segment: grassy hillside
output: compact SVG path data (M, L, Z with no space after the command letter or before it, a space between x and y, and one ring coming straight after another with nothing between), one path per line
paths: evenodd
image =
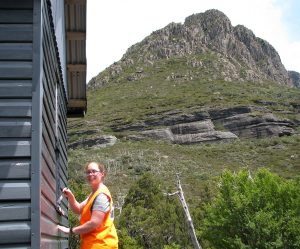
M164 178L167 186L174 186L175 172L180 172L187 189L187 193L193 190L194 194L200 195L204 185L208 184L226 168L237 170L241 168L248 168L254 170L260 167L267 167L285 177L292 177L300 172L300 159L298 153L300 146L300 139L298 134L291 137L271 138L256 140L238 140L232 143L206 144L183 146L163 142L151 141L136 142L126 140L126 135L130 132L113 132L111 128L126 124L135 123L147 120L153 115L160 115L165 112L176 110L187 113L214 108L221 108L242 105L262 106L262 111L267 110L280 117L294 120L299 118L300 93L299 89L294 89L278 85L271 82L258 83L248 82L227 82L221 79L212 80L213 71L197 71L190 73L191 68L187 64L187 58L175 58L142 68L144 77L139 80L131 81L126 78L138 67L128 68L110 84L96 90L88 90L88 111L86 117L82 119L70 119L68 125L70 143L85 138L90 138L105 134L112 134L120 138L115 146L106 148L82 148L69 151L70 161L70 179L84 178L79 169L86 161L93 160L104 161L109 168L109 176L107 182L113 190L114 194L124 195L130 184L141 174L146 171L151 171L159 177ZM210 63L214 63L215 57L211 55L201 59ZM173 80L167 77L171 75L177 75ZM194 79L186 76L193 75ZM259 112L252 115L260 115Z
M250 115L258 116L270 112L279 117L299 122L300 90L278 85L273 82L228 82L217 69L213 66L216 59L214 55L210 54L201 58L208 66L201 69L195 69L188 64L189 58L177 58L160 61L153 66L137 65L126 68L109 83L98 89L88 90L88 111L86 117L81 119L68 119L69 144L86 139L94 138L100 135L114 135L119 139L114 146L103 148L85 148L69 149L69 187L74 190L80 201L85 198L89 190L85 180L82 167L88 161L102 161L108 168L106 184L112 192L114 203L117 208L123 205L125 197L129 189L143 173L150 172L161 181L164 192L172 192L176 190L176 173L180 174L183 189L192 214L198 210L206 202L212 198L218 185L218 177L226 168L236 172L242 169L247 169L251 174L261 167L267 168L285 178L293 178L300 174L300 129L295 127L296 135L258 139L239 139L226 143L211 143L188 145L179 145L168 142L147 140L143 141L136 141L128 140L127 136L135 131L128 131L117 132L115 128L130 124L136 124L156 118L163 118L166 112L178 112L186 114L221 108L240 106L253 106L260 107ZM78 219L71 215L71 223L75 225ZM78 246L78 241L73 238L70 244ZM117 209L116 222L118 230L119 213ZM132 75L138 75L136 79L132 80ZM197 220L195 228L199 229ZM220 123L219 131L223 128Z
M265 167L278 174L287 178L294 177L300 173L300 157L299 153L300 145L300 136L293 136L289 137L272 138L256 140L243 140L230 143L189 145L190 146L174 145L169 143L153 141L134 142L130 141L119 141L115 146L99 149L94 148L71 150L69 152L70 159L69 164L72 169L70 172L70 179L76 179L84 183L84 176L82 170L82 165L91 160L96 160L104 162L108 168L109 173L106 182L110 187L116 198L124 196L132 183L142 174L146 172L151 172L165 182L165 188L175 188L175 175L177 172L181 174L183 184L186 192L189 197L196 196L201 196L204 192L206 186L214 185L216 177L226 168L236 172L240 169L249 169L250 172L254 172L258 168Z
M211 200L219 183L219 177L225 169L236 172L242 169L248 170L250 175L263 167L287 179L293 178L300 174L300 89L284 86L289 84L287 72L281 63L279 55L271 45L255 36L251 31L243 27L237 27L236 32L228 32L227 28L231 26L229 19L220 12L214 10L204 15L193 15L185 26L174 24L154 33L129 49L120 61L113 64L90 81L88 93L88 109L85 118L68 120L69 141L73 149L69 149L69 184L81 200L87 195L88 189L82 167L88 161L101 161L107 166L108 172L106 183L111 191L117 210L121 207L130 188L144 173L149 172L159 180L159 188L166 192L174 192L176 188L176 174L179 173L184 193L192 214L196 218L195 229L200 232L204 204ZM149 139L137 141L129 139L139 139L139 130L166 128L167 122L158 122L177 118L176 123L182 117L195 115L203 117L212 122L216 131L226 131L226 118L236 118L234 125L245 132L243 136L239 133L240 138L229 142L202 143L190 145L181 145L170 142ZM133 207L128 209L133 218L132 224L143 224L145 228L151 228L153 221L138 206L140 218ZM90 145L101 135L112 135L117 137L117 143L113 146L102 148ZM116 222L122 239L135 240L134 235L125 232L128 227L121 227L122 218L117 211ZM228 117L225 108L236 110L241 107L247 107L248 112L238 116L233 110ZM275 134L282 137L270 137L258 139L245 139L249 133L249 137L257 137ZM279 127L288 128L291 132L270 132ZM144 237L152 238L142 227L137 227ZM213 114L223 112L225 118ZM77 145L86 141L87 147ZM77 221L71 216L72 224ZM267 123L269 130L263 130ZM284 134L294 134L290 136L280 136ZM169 238L177 236L172 233ZM126 248L139 248L130 246Z
M174 58L176 59L162 60L152 66L143 66L143 76L140 80L130 81L127 79L134 71L142 65L136 65L128 68L120 75L113 79L111 83L99 89L88 91L88 111L85 119L75 119L69 120L69 141L71 142L87 137L92 137L98 134L112 133L111 127L144 121L154 115L176 110L187 113L215 108L220 108L244 105L260 106L282 118L299 119L300 94L300 90L278 85L273 82L254 83L252 82L228 82L223 79L213 67L206 67L203 69L194 69L187 64L188 58ZM215 61L215 57L211 55L203 55L201 60L213 65ZM116 134L118 137L122 134Z

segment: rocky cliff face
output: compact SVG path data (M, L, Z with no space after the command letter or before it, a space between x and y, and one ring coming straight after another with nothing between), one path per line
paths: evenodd
M289 77L290 78L292 82L295 87L300 88L300 73L293 71L288 71Z
M112 81L117 77L122 74L127 67L136 67L136 72L127 78L130 81L146 77L138 67L138 65L154 65L158 61L166 59L182 57L188 58L188 63L191 68L200 70L206 67L213 67L214 71L218 72L225 81L254 82L269 81L273 81L279 84L299 87L299 77L297 78L295 73L289 73L285 68L281 62L280 57L274 48L266 41L255 36L252 31L241 25L233 27L228 17L218 10L208 10L206 12L192 15L186 18L184 24L176 23L172 23L162 29L156 31L142 41L130 47L121 60L112 65L89 82L89 88L95 88L100 87ZM212 65L205 65L205 62L196 56L210 53L216 54L216 58ZM201 73L189 75L189 77L201 77Z
M298 126L297 122L279 118L274 115L266 107L244 106L236 106L236 107L220 109L213 109L201 112L186 114L179 111L175 111L168 113L164 113L151 117L142 123L126 125L119 125L111 128L116 131L135 131L137 134L128 136L128 139L136 140L153 139L164 140L179 144L190 144L208 142L228 141L239 138L260 138L276 136L293 135L295 132L294 128ZM155 129L155 126L164 127Z
M138 113L141 109L144 113L135 119L122 115L105 127L127 139L134 140L156 139L178 144L187 144L217 142L227 142L241 138L249 139L277 136L290 136L298 133L300 120L299 113L298 89L291 88L300 86L300 74L285 69L276 50L266 41L255 36L252 31L241 25L232 26L230 20L221 12L217 10L210 10L203 13L188 16L183 24L171 23L164 28L154 32L142 41L129 48L123 58L109 67L89 82L90 89L112 84L111 90L125 87L133 90L126 95L120 94L117 98L124 98L135 105L139 105L141 99L146 99L148 105L140 105ZM108 140L100 136L72 144L73 148L80 145L89 146L99 146L102 142L106 144ZM291 95L284 97L283 91L288 91ZM194 99L190 103L189 98Z

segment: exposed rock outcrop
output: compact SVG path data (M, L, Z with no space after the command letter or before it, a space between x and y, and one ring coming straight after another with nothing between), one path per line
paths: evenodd
M205 71L213 70L214 74L212 79L222 79L226 81L247 81L258 82L267 80L276 82L279 84L291 86L298 85L299 80L295 79L295 73L288 73L283 65L279 56L275 49L266 41L255 36L253 32L242 25L232 26L228 17L218 10L213 9L202 13L192 15L186 18L184 24L176 23L171 23L165 27L152 33L142 41L130 47L120 61L116 62L90 81L88 87L93 88L100 87L112 81L122 74L128 67L136 67L136 71L125 77L128 81L133 81L141 79L148 76L140 70L138 65L149 65L153 66L158 60L182 57L187 59L187 64L192 68L198 68ZM191 80L202 76L195 72L188 75L180 76L181 80ZM210 54L214 53L215 57L213 61L201 60L198 55ZM171 75L166 78L169 80L177 75Z
M137 140L149 139L164 140L172 142L178 144L191 144L207 142L226 141L238 138L236 135L231 132L217 131L214 128L214 124L209 120L205 120L205 121L189 123L180 124L176 125L166 128L152 130L142 131L136 135L132 135L128 136L128 139Z
M144 131L138 134L142 137L140 138L149 138L153 139L164 140L173 141L173 134L169 128L164 128L166 129L160 129L150 130Z
M116 62L90 81L88 87L95 88L110 84L126 84L148 86L147 95L152 101L162 100L147 109L142 117L135 117L138 121L131 123L121 118L109 124L109 128L115 132L130 131L129 139L139 140L146 139L157 139L169 141L175 143L186 144L216 141L226 141L238 138L261 138L275 136L291 135L295 133L294 127L299 126L299 101L282 101L276 104L276 94L280 99L281 89L277 86L273 88L272 83L292 87L300 87L300 73L286 70L281 61L278 53L268 42L255 36L253 32L242 25L232 26L228 17L218 10L209 10L203 13L192 15L186 18L184 23L171 23L162 29L155 31L143 40L129 48L120 61ZM163 100L164 95L160 95L160 83L164 93L170 93L171 88L183 92L178 93L182 100L185 98L183 86L190 84L194 87L201 89L205 86L203 95L199 94L199 104L194 100L190 106L185 105L185 111L171 109L182 107L174 101ZM155 108L160 103L165 106L170 105L167 112L159 111L166 109ZM251 89L249 94L239 89L245 85L245 89ZM253 91L250 82L258 82L263 84L254 84ZM291 118L291 120L279 118L281 115ZM222 108L217 107L229 105L234 107ZM223 104L209 103L215 100ZM246 106L234 106L244 102ZM155 92L151 85L155 83L156 87ZM261 95L260 86L265 87ZM205 97L212 95L210 100ZM269 98L269 94L275 95ZM245 101L239 99L245 97Z
M92 147L105 148L105 147L114 145L117 141L117 139L115 136L107 135L103 135L101 136L100 136L88 139L83 139L73 143L69 144L68 148L73 149L77 148Z
M121 131L143 131L151 128L157 126L172 126L177 127L176 125L184 124L182 125L187 127L187 124L192 125L196 122L201 121L205 121L209 120L216 121L220 121L225 118L239 114L248 113L255 111L257 111L257 107L245 106L238 106L234 107L221 109L214 109L203 111L198 111L191 113L183 113L182 111L176 110L171 111L153 115L148 115L147 119L143 122L126 124L116 124L110 127L114 131L120 132Z
M228 117L222 120L223 126L229 130L234 133L239 137L248 138L259 138L277 136L290 135L294 134L294 129L292 128L294 125L291 121L279 119L272 114L271 113L265 114L261 116L252 116L250 112L250 114L241 114Z
M173 134L178 134L182 135L189 134L194 134L207 132L214 131L214 126L210 119L205 121L199 122L194 122L181 124L175 125L171 127L170 128Z
M174 112L166 114L161 114L161 118L156 116L157 121L152 120L150 126L148 120L147 122L119 127L118 130L129 130L139 132L135 135L130 135L128 138L136 140L149 139L158 139L171 141L174 143L178 143L183 144L225 140L238 138L261 138L275 136L293 135L295 132L293 128L299 124L286 119L281 119L277 117L272 113L268 113L266 108L246 106L237 106L237 107L218 109L214 109L203 112L197 112L193 114L179 114L178 112ZM159 126L163 125L168 127L164 128L145 130L156 125ZM216 129L214 124L217 124L222 130Z
M178 124L189 123L197 121L201 121L206 120L210 118L209 114L207 112L191 113L193 114L187 113L183 113L179 111L174 110L174 111L162 113L161 114L149 115L147 119L143 122L132 124L117 124L113 126L109 127L113 130L116 131L123 131L127 130L132 131L142 131L148 128L148 127L163 126L170 126Z
M208 132L194 134L176 135L174 138L173 142L177 144L189 144L213 142L225 142L239 138L236 135L231 132L214 131L210 131Z
M300 73L293 71L288 71L289 76L293 85L298 88L300 88Z

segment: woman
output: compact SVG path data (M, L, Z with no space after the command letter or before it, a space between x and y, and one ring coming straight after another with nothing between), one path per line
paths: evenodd
M104 165L94 162L86 163L85 170L87 180L91 187L92 191L86 200L80 203L76 199L70 189L64 187L63 192L68 199L73 212L81 215L80 221L80 225L76 227L70 228L58 226L58 229L63 232L69 234L79 234L81 238L81 249L103 249L101 248L118 249L118 239L113 222L112 197L107 187L103 183L105 175L105 170Z

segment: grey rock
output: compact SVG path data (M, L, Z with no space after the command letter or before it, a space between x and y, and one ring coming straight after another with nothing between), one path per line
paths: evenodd
M115 136L109 135L104 135L89 139L83 139L77 142L69 144L68 148L73 149L81 147L91 147L104 148L108 146L112 146L117 142L117 138Z
M112 129L112 130L118 132L127 130L128 131L141 131L145 130L146 127L147 129L147 125L145 123L141 122L137 123L131 124L117 124L109 127Z
M165 140L172 141L173 139L173 135L169 128L164 128L166 129L162 129L150 130L144 131L139 134L141 136L143 136L147 138L157 139L161 140Z
M215 131L213 124L210 120L208 120L201 122L197 122L182 124L170 127L170 128L150 130L145 131L141 132L136 135L131 135L126 138L137 141L148 139L163 140L171 142L178 144L190 144L208 142L214 142L227 141L238 138L237 136L230 132Z
M191 144L209 142L218 142L222 141L222 142L226 141L230 141L238 138L236 135L230 132L214 131L211 131L207 132L194 134L176 135L175 134L173 142L177 144Z
M195 122L187 123L175 125L170 127L171 130L173 134L182 134L180 135L187 134L193 134L200 133L209 132L214 130L214 125L211 120L205 120L207 121Z
M225 128L236 134L238 137L251 138L259 138L273 136L277 136L290 135L294 134L294 128L293 130L294 123L290 121L280 119L276 117L271 113L267 113L260 116L252 116L249 114L241 114L233 116L226 118L222 121Z
M292 83L295 87L300 88L300 73L293 71L288 71L288 73L289 77L292 82Z
M147 121L145 121L145 124L149 126L170 126L178 124L187 123L198 121L202 121L206 120L210 118L209 114L206 112L188 113L190 114L180 112L175 110L176 111L167 112L149 116Z
M208 113L206 112L199 112L192 114L181 113L177 111L171 111L173 112L169 112L158 114L152 115L148 115L147 119L143 122L136 123L130 124L120 124L109 127L114 131L123 131L127 130L132 131L142 131L150 127L161 126L170 126L180 124L206 120L210 117Z
M146 138L161 139L173 141L173 135L196 134L214 131L214 123L221 124L223 128L235 134L239 137L250 138L261 138L269 136L276 136L291 135L295 133L294 127L299 126L300 119L294 119L293 121L277 118L273 113L264 113L269 110L265 107L243 106L237 106L237 107L218 109L214 109L206 111L186 114L176 111L148 116L149 119L141 123L121 125L112 128L116 131L126 130L138 131L140 137L133 137L130 139L144 139ZM165 126L166 128L142 131L156 126ZM270 102L264 102L265 105L274 105Z
M142 141L147 139L145 136L136 134L130 134L132 135L128 135L126 138L126 139L136 141Z
M253 107L249 106L236 106L236 107L220 109L213 109L208 111L211 119L216 120L222 119L233 116L239 114L249 113L253 111Z

